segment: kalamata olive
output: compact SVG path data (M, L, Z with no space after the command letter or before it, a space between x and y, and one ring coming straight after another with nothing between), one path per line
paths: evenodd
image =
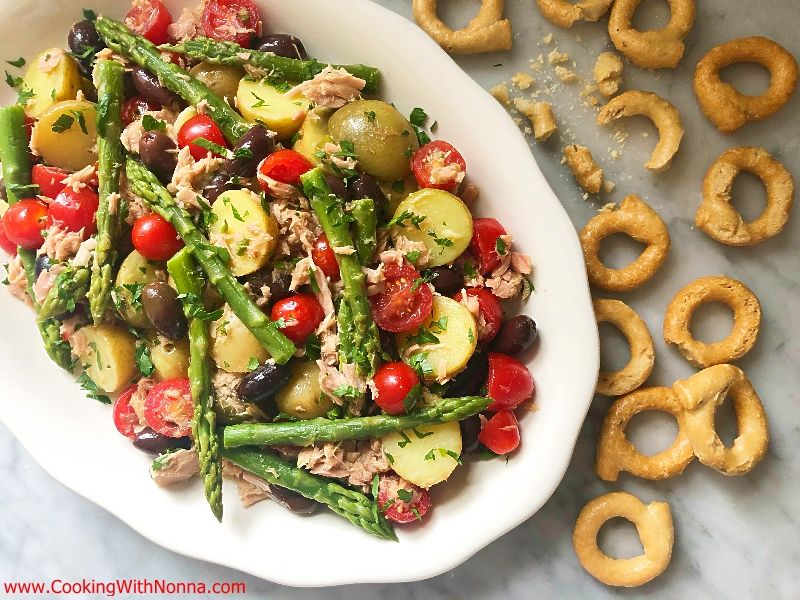
M257 43L257 50L264 52L271 52L279 56L295 59L307 59L308 55L301 41L294 35L277 33L279 34L271 34L264 37Z
M183 338L187 332L187 322L180 302L177 297L177 292L164 281L155 281L145 285L142 291L141 300L144 311L150 322L157 331L170 339L175 340Z
M178 448L187 449L191 448L191 439L187 437L176 438L168 437L157 432L146 426L142 431L139 432L133 442L135 447L149 454L156 455L160 454L172 448Z
M43 271L49 270L53 264L52 259L48 255L44 254L37 257L34 264L34 275L37 280L39 276Z
M75 23L72 27L68 35L68 45L69 49L78 59L79 65L84 74L90 74L92 62L94 58L94 54L104 47L104 45L100 38L92 21L84 20Z
M234 184L231 177L224 173L217 173L207 184L203 190L202 194L210 204L213 204L221 194L227 191L240 188Z
M474 453L479 447L478 435L481 429L481 424L478 415L474 415L459 422L461 432L462 442L462 453Z
M465 369L460 373L454 377L444 397L460 397L478 394L482 387L485 385L488 373L488 359L486 353L475 353L469 360Z
M286 365L278 365L272 362L266 362L253 371L244 376L237 386L237 395L244 400L250 402L257 402L273 396L285 386L291 375L291 371Z
M375 179L375 178L367 174L362 174L358 177L349 183L349 190L350 196L353 200L365 198L370 198L375 202L377 214L382 221L388 210L388 200Z
M255 174L258 164L268 155L273 152L275 145L273 140L264 128L256 124L245 133L233 149L233 157L227 159L225 166L228 173L234 176L251 177Z
M159 82L158 77L146 69L136 66L132 72L133 83L137 91L143 96L148 99L163 105L168 105L176 100L176 96Z
M445 266L441 266L428 269L427 274L430 282L438 294L449 297L454 295L464 287L464 280L463 275L454 268L450 268Z
M333 194L344 201L347 202L350 198L348 190L343 181L339 176L332 174L325 174L325 180Z
M174 141L164 132L156 130L146 132L142 135L139 147L139 151L141 159L145 166L153 172L162 183L168 183L171 179L177 164L177 156L174 151L177 147Z
M259 290L266 285L270 291L269 304L288 297L296 293L296 291L290 291L291 275L287 271L281 270L274 270L270 268L263 268L247 276L246 280L252 290Z
M299 514L310 514L314 513L318 505L316 501L308 499L298 493L279 486L271 485L269 493L271 499L283 506L292 512Z
M493 351L513 356L522 352L532 346L538 336L536 324L531 318L525 315L518 315L507 320L502 324L500 329L492 344Z

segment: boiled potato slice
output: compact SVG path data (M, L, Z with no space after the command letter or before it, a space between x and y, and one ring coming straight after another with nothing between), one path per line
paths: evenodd
M314 361L304 361L294 363L292 374L288 382L275 396L275 402L278 410L287 415L300 419L310 419L323 416L334 407L334 403L330 398L321 392L319 380L320 369Z
M477 344L477 330L474 318L467 308L460 303L450 298L434 294L432 316L428 319L416 330L397 334L397 346L401 353L406 357L406 349L413 345L420 343L418 335L422 332L433 334L440 341L423 347L411 354L405 361L413 365L421 366L425 373L427 382L452 377L463 369L474 352Z
M32 131L32 145L48 164L71 171L77 171L97 161L96 137L96 114L95 105L87 101L70 100L52 104L39 118Z
M174 341L162 336L153 336L150 341L150 356L154 366L152 377L159 381L177 378L186 378L189 366L190 352L188 338Z
M190 72L193 76L211 89L215 94L232 102L236 96L238 87L241 79L245 76L245 72L243 68L238 66L216 65L210 63L202 62L192 68Z
M156 267L158 263L154 263L143 257L138 251L134 250L121 263L117 276L114 289L115 303L122 318L132 326L142 328L150 328L151 324L143 310L140 299L141 295L141 287L158 279L159 275Z
M398 205L394 216L399 222L392 230L392 237L404 236L412 241L424 243L430 254L431 260L427 266L431 267L449 264L459 256L468 248L473 232L472 216L466 205L457 196L445 191L426 188L412 193ZM399 219L404 213L409 216L403 220ZM413 220L423 218L420 222Z
M332 141L328 128L328 122L331 114L331 110L323 107L316 107L309 111L303 122L299 132L298 138L294 144L293 149L301 154L313 164L318 167L321 163L321 159L315 154L319 151L322 150L325 144Z
M31 91L33 95L26 105L25 110L29 117L38 118L52 105L62 101L75 99L78 91L83 88L83 79L77 64L74 59L59 48L52 48L39 54L31 63L24 77L23 86L25 90Z
M263 80L259 81L246 78L241 80L237 93L237 106L242 116L251 121L263 123L267 128L277 133L277 140L289 139L301 126L310 107L310 101L300 96L290 98Z
M254 360L260 363L266 360L270 356L258 340L226 304L222 317L210 325L210 338L211 355L218 368L231 373L245 373L250 371Z
M391 464L391 468L401 477L414 484L427 489L436 484L446 480L458 465L462 447L462 439L458 422L448 422L439 424L425 425L416 428L390 434L381 439L383 450Z
M198 114L195 106L188 106L179 113L173 125L173 131L177 133L186 122Z
M212 244L227 248L231 259L229 265L234 275L239 276L250 274L264 266L269 260L277 245L279 231L276 219L262 208L259 197L248 189L226 191L221 194L212 207L212 212L216 217L210 228L210 237Z
M124 328L112 325L89 325L78 330L75 335L82 337L86 341L85 350L79 357L88 375L104 393L115 393L128 384L138 371L135 362L136 343L134 337Z

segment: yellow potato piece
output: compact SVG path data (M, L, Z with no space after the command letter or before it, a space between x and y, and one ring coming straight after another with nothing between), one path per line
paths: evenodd
M382 447L394 471L401 477L414 484L427 489L436 484L446 480L455 469L458 464L462 447L462 439L458 421L438 424L424 425L416 428L390 434L382 438Z
M62 101L75 99L78 91L83 88L83 79L77 64L74 59L59 48L51 48L40 53L30 64L23 81L23 90L33 92L32 96L25 106L26 115L37 119L52 105Z
M187 378L190 356L188 338L175 341L162 337L153 336L150 349L150 354L154 367L152 377L159 381L177 378Z
M311 105L310 101L301 96L289 98L263 80L257 81L245 78L241 80L237 93L237 106L240 112L245 119L255 122L263 123L267 128L276 132L278 141L287 139L299 130Z
M278 410L290 416L301 419L310 419L323 416L334 407L333 401L326 395L321 393L319 379L320 369L314 361L296 362L291 377L287 383L275 397L275 402Z
M96 138L96 114L95 105L87 101L70 100L52 104L39 118L32 131L32 145L42 157L45 163L71 171L76 171L96 162L97 158Z
M176 118L173 127L174 132L177 134L185 123L198 114L196 108L190 105L181 111Z
M211 324L209 329L211 340L210 344L212 357L218 368L231 373L244 373L249 372L252 358L260 364L270 357L268 353L257 339L234 313L226 305L222 317Z
M326 142L333 142L328 129L328 122L331 114L331 110L323 107L317 107L309 111L302 124L297 141L293 144L293 149L301 154L314 165L319 166L322 160L315 154L319 151L322 150Z
M135 357L136 346L134 337L124 328L112 325L90 325L80 329L76 334L83 337L86 342L85 350L79 358L88 375L104 393L109 393L117 392L128 384L137 372Z

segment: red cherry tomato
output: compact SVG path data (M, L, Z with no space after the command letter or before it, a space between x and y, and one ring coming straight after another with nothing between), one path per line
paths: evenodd
M497 335L502 323L502 308L498 298L488 290L484 288L466 288L466 294L477 298L479 310L479 318L478 320L482 322L478 328L479 332L478 341L482 343L488 343ZM458 292L453 298L460 302L462 297L462 292Z
M422 281L418 272L410 264L387 263L384 270L385 280L385 287L383 292L370 296L370 300L374 319L380 328L393 333L409 331L419 326L431 315L433 302L433 295L429 286Z
M373 377L373 381L378 395L373 399L384 412L394 415L405 413L404 401L411 389L419 383L419 378L415 370L405 363L399 361L386 363L380 367Z
M178 146L182 148L189 146L192 157L196 160L200 160L206 157L209 150L195 143L199 138L203 138L208 141L223 147L227 147L225 139L221 131L211 118L205 115L196 115L188 120L180 129L177 136ZM214 156L224 158L218 153L211 152Z
M424 145L415 153L411 161L411 169L420 188L430 188L444 190L452 193L457 189L466 171L466 164L461 154L450 144L444 141L438 140Z
M258 177L262 187L265 192L269 192L269 187L261 178L269 178L286 184L297 185L300 183L300 176L314 167L301 153L288 149L274 152L263 160L258 167Z
M49 206L48 211L48 225L57 224L70 231L77 232L83 230L83 236L85 240L96 232L96 214L99 204L98 194L89 187L85 187L76 192L70 187L64 187Z
M133 0L131 9L125 18L125 23L131 30L147 39L154 44L158 45L168 42L167 28L172 22L172 16L164 4L159 0Z
M325 234L321 234L314 242L312 249L312 259L315 265L320 268L325 275L331 278L331 280L336 281L340 279L340 268L334 252Z
M136 219L132 228L131 237L134 248L147 259L157 261L164 261L169 259L185 245L172 225L162 217L154 212Z
M496 413L492 418L487 421L483 422L481 430L478 436L478 441L492 451L501 455L510 453L518 447L520 442L520 434L518 422L513 412L509 410L506 410Z
M63 190L65 186L63 182L65 178L69 175L69 172L56 167L47 166L40 164L35 164L32 168L32 173L31 175L32 183L38 186L40 191L40 195L50 198L55 198L57 194Z
M417 486L398 477L389 475L380 477L378 496L378 504L388 520L398 523L407 523L420 519L427 513L431 506L430 496L428 490Z
M494 411L511 410L522 402L532 397L535 391L535 385L532 375L526 366L518 360L505 354L492 352L488 354L489 367L487 385L487 395L494 400L487 410Z
M483 274L487 274L497 267L501 263L502 259L498 252L497 243L499 237L507 233L504 227L494 218L477 218L473 220L473 235L470 245L470 251L475 256L478 261L478 270ZM510 251L506 247L505 252Z
M39 249L44 242L42 231L46 227L47 215L47 206L39 200L25 199L17 202L9 207L3 217L6 235L13 244L29 250Z
M177 438L189 435L194 411L189 380L185 378L177 378L163 381L157 384L149 391L144 404L144 414L147 425L157 432L169 437Z
M271 320L276 321L282 320L283 326L280 331L296 344L304 343L308 337L324 319L324 312L320 304L313 296L305 294L297 294L281 300L274 304L271 310Z
M202 24L206 36L216 40L234 42L239 45L246 48L250 47L253 38L261 34L261 23L260 13L256 5L250 0L207 0L202 14Z
M118 431L124 436L131 438L135 438L135 427L139 425L139 420L137 415L130 403L131 398L137 389L138 385L133 385L123 392L115 401L113 406L112 415L114 424Z
M16 256L18 249L17 245L15 243L11 242L7 235L6 230L5 221L0 217L0 247L4 251L11 256Z
M145 112L152 111L159 111L162 107L159 103L149 100L142 96L134 96L125 102L121 110L121 119L124 124L127 125L141 118Z

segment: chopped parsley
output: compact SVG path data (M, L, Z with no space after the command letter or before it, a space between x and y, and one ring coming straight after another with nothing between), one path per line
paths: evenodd
M448 238L444 238L438 237L435 231L429 231L428 236L432 237L437 245L444 247L452 247L454 244L453 240Z
M408 228L406 221L409 221L411 226L420 231L420 225L428 218L424 215L417 215L409 210L405 210L394 217L387 223L387 227L395 226L403 228Z
M136 365L140 373L145 377L149 377L154 372L155 367L151 357L150 350L146 343L141 343L136 346L135 361Z
M413 497L413 493L409 490L401 488L397 488L397 495L400 500L407 503L411 501Z
M394 464L394 457L389 453L384 450L384 454L386 457L390 465Z
M497 237L495 246L497 253L502 256L506 254L507 250L507 244L501 237Z
M170 448L165 451L157 456L153 461L150 468L154 471L159 471L164 469L168 467L173 453L177 452L178 448Z
M403 401L404 410L408 415L415 408L420 399L422 395L422 384L418 383L408 392Z
M409 365L417 371L421 379L423 379L428 375L432 375L434 371L429 359L429 352L418 352L409 357Z
M51 130L56 133L61 133L70 129L73 125L75 118L67 114L61 114L57 119L51 126Z
M535 288L531 281L526 277L522 277L522 292L521 296L522 300L527 300Z
M430 436L431 434L432 436L434 432L421 432L417 429L412 427L412 431L418 439L423 439Z
M97 16L94 10L90 9L83 9L82 12L85 20L93 21L96 20Z
M250 240L246 238L238 242L236 252L235 252L237 256L243 256L247 251L249 247Z
M321 341L319 337L315 334L311 333L306 340L306 344L305 348L307 357L311 360L318 360L321 356Z
M214 321L219 319L223 313L223 309L219 309L212 311L206 310L202 300L198 295L191 293L186 294L180 294L177 296L183 303L185 310L190 318L195 318L204 321ZM224 322L220 325L224 328Z
M339 398L343 398L358 399L361 395L358 389L353 386L349 385L342 384L333 390L333 394Z
M402 439L402 440L397 443L397 444L399 448L404 448L409 444L411 443L411 440L408 436L404 431L400 431L399 434Z
M108 396L101 394L98 386L89 376L84 370L78 377L76 381L87 393L87 397L98 401L104 404L111 404L111 400Z
M134 283L132 284L123 284L122 288L127 291L129 295L126 299L128 304L132 309L137 311L144 309L141 301L142 293L144 287L144 283Z
M248 371L253 371L257 369L260 365L259 360L255 357L250 357L248 361L247 367Z
M84 135L88 135L88 131L83 111L71 110L70 112L78 123L81 130Z
M255 93L256 92L251 92L252 96L256 99L256 102L251 105L251 108L259 108L267 106L266 101Z
M142 125L144 130L148 132L151 131L166 131L166 124L164 121L154 118L152 115L146 114L142 116Z
M376 116L377 116L375 111L365 111L364 114L369 122L374 123L376 120Z
M426 122L427 122L428 116L424 109L419 107L415 107L411 112L409 118L409 122L413 125L419 127L424 127Z
M215 143L203 137L200 137L195 139L192 143L214 154L221 156L226 156L228 151L225 147Z
M243 147L238 147L233 150L233 157L237 159L241 158L242 159L248 159L253 158L253 152L249 148Z
M23 106L27 105L27 103L36 95L33 91L24 86L19 89L18 96L18 103Z
M463 265L463 270L468 279L475 279L477 276L477 272L473 263L469 262L465 262Z
M26 61L24 57L20 57L19 59L6 61L9 65L19 68L23 67L26 63Z
M15 76L11 74L7 71L5 71L6 78L6 82L10 87L14 88L18 88L23 85L23 80L21 77Z
M405 255L408 260L412 263L416 263L418 259L419 259L421 255L421 251L419 250L413 250L411 251L410 251Z
M463 463L459 454L451 450L443 448L433 448L424 456L424 460L436 460L436 453L443 457L448 456L454 460L459 464Z

